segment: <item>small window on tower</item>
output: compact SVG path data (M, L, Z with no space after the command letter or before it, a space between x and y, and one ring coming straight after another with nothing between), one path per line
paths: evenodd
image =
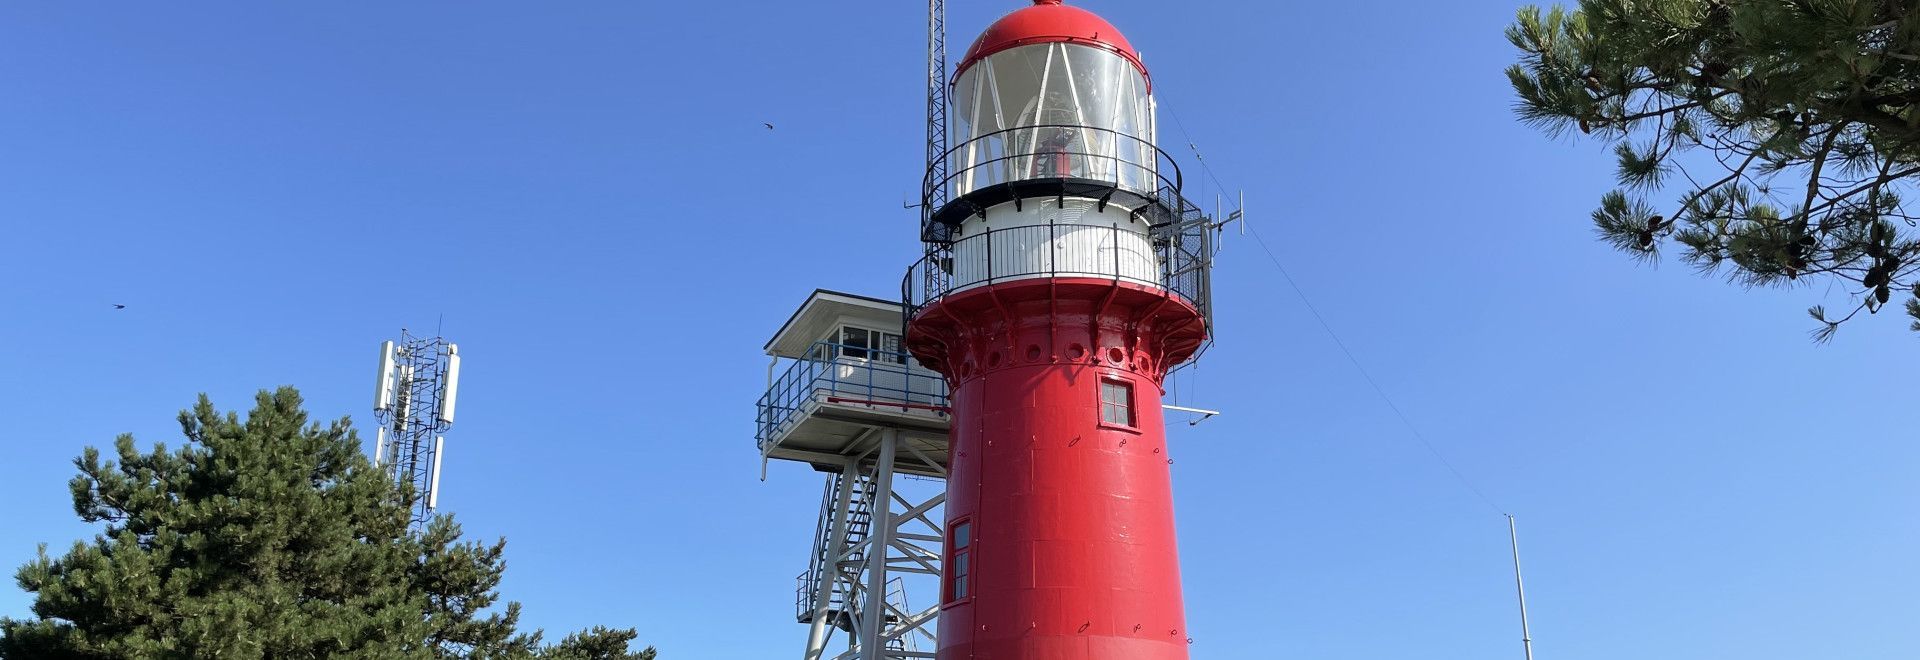
M1122 381L1102 380L1100 386L1102 423L1131 427L1136 426L1133 413L1133 389L1131 384Z
M967 598L970 594L969 583L971 564L970 559L971 521L961 521L951 525L948 544L950 559L948 569L948 580L946 586L946 602L953 602Z

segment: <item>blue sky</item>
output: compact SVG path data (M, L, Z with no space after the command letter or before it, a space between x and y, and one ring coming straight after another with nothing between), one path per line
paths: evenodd
M752 405L764 385L763 342L815 286L890 297L917 250L914 212L900 209L922 167L921 5L914 3L483 2L102 4L34 1L0 4L0 378L0 570L93 533L70 513L70 458L121 433L178 444L174 414L204 390L224 407L246 407L257 388L298 385L316 417L367 420L374 345L403 328L445 331L466 357L459 426L449 437L442 499L473 536L509 538L506 595L525 604L525 622L557 632L597 624L633 627L672 658L784 658L803 645L790 600L817 510L818 476L801 466L776 466L762 483L752 445ZM1515 55L1501 37L1512 1L1377 4L1082 0L1128 33L1155 73L1166 147L1196 172L1175 117L1228 186L1246 189L1254 224L1341 337L1430 441L1521 525L1537 649L1543 658L1912 658L1919 649L1920 525L1910 375L1920 344L1893 315L1856 320L1829 346L1809 343L1804 307L1827 299L1823 288L1745 291L1675 265L1641 267L1595 242L1585 216L1611 181L1610 155L1596 143L1546 137L1513 121L1502 69ZM1229 238L1215 272L1218 345L1178 381L1182 402L1226 411L1204 424L1170 430L1189 624L1196 658L1518 658L1504 520L1425 453L1316 323L1251 239ZM955 0L949 23L956 51L1017 0ZM0 615L25 614L27 595L0 587Z

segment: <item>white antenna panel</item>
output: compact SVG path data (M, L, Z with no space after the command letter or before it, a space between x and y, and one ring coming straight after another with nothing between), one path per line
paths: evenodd
M374 456L374 464L379 467L384 461L387 440L386 442L385 426L376 428L376 452Z
M437 414L439 421L448 424L453 423L461 360L455 345L448 343L448 363L444 393L440 400L440 409Z
M427 506L429 510L437 509L437 499L441 468L441 463L444 451L444 436L436 436L433 457L430 483L427 495Z
M373 410L384 411L390 408L393 401L392 380L395 363L395 346L393 341L384 341L381 346L375 405Z

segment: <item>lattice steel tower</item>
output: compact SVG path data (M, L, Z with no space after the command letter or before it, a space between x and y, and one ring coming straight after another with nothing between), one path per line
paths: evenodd
M375 464L388 471L396 482L408 484L413 526L420 527L430 520L438 506L438 494L445 433L453 423L460 363L457 346L441 337L415 337L403 329L400 340L381 343L374 413L379 425L376 431Z

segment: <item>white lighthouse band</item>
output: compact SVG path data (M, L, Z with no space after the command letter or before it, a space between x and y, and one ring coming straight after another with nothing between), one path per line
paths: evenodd
M1128 208L1084 198L1068 197L1061 199L1027 200L1023 205L1008 201L966 220L956 232L952 248L953 292L1016 279L1051 277L1089 277L1124 280L1147 286L1163 286L1163 265L1151 242L1148 223Z

